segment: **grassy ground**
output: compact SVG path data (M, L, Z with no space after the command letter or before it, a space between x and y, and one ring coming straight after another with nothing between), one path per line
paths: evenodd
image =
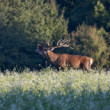
M19 74L17 72L11 71L13 72L6 71L6 75L0 74L0 110L110 110L110 74L108 71L108 74L104 73L103 71L99 73L98 71L87 73L80 70L72 70L72 69L66 72L59 71L59 72L56 71L49 68L46 69L41 71L32 71L26 70L23 72Z

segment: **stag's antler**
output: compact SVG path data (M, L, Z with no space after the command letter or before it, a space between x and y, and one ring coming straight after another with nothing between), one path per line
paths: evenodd
M57 47L69 47L69 44L67 44L71 41L69 40L59 40L57 43Z
M53 40L50 45L49 41L50 43L50 40L46 40L46 43L47 45L52 47L53 43L54 40Z
M57 42L57 46L53 47L55 48L64 47L68 47L72 49L74 48L70 47L70 45L68 43L71 41L69 40L60 40Z
M50 46L49 40L46 40L47 47L48 46Z
M62 40L62 39L58 41L56 46L52 46L53 42L53 40L50 45L49 40L46 40L46 45L47 43L48 47L51 47L53 51L55 48L66 47L68 47L72 49L74 48L70 47L70 45L68 43L71 41L69 40Z

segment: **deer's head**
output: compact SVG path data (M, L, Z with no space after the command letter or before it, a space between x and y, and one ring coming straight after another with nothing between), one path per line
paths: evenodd
M53 48L49 46L43 46L39 44L37 46L36 53L37 51L40 55L45 56L46 56L48 52L53 50Z

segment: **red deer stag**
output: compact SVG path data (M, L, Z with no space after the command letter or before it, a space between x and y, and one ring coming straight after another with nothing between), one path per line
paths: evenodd
M66 47L70 47L68 43L70 42L67 40L60 40L58 41L56 46L49 45L49 42L47 42L47 45L49 46L43 46L39 44L38 44L36 52L37 52L41 55L48 59L53 65L57 67L62 67L60 68L65 69L68 65L74 68L82 68L86 70L90 70L91 68L92 63L93 65L93 59L89 57L85 56L78 55L62 54L58 54L53 52L53 51L55 48Z

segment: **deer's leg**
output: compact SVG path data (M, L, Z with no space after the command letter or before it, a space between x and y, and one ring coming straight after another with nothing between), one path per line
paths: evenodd
M64 72L66 70L66 66L65 57L60 57L59 61L58 59L58 64L61 69L63 69Z
M59 67L64 71L66 71L66 64L63 64Z
M60 70L61 68L64 72L66 69L66 63L64 62L60 62L59 67Z
M91 67L90 62L85 62L84 67L85 70L89 72L91 71Z

